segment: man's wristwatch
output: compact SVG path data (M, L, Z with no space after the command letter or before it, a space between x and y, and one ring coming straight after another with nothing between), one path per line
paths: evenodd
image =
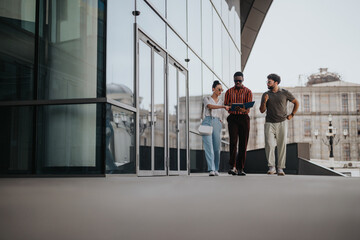
M294 117L294 113L289 114L293 116L291 117Z

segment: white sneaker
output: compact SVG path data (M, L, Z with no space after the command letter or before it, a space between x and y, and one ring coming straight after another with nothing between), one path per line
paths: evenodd
M270 166L268 171L267 174L270 175L276 174L276 170L274 166Z
M215 176L215 172L214 171L210 171L209 176Z
M278 168L277 171L277 175L280 176L285 176L285 174L282 168Z
M215 173L215 176L219 176L220 175L218 171L215 171L214 175Z

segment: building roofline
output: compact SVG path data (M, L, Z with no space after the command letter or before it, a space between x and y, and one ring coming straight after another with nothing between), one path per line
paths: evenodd
M242 0L240 4L241 16L241 66L242 72L245 68L246 64L251 52L259 32L265 18L273 1L274 0Z

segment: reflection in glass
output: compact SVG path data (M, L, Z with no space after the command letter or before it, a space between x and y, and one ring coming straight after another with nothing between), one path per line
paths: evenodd
M230 73L233 77L233 75L236 71L237 70L241 71L239 70L241 69L236 69L236 55L235 55L237 51L235 47L235 46L231 40L230 42Z
M202 83L201 74L202 76L201 67L201 61L189 50L189 58L191 59L189 63L189 82L188 80L189 88L189 125L190 131L194 131L196 132L200 124L201 115L202 111ZM198 141L192 141L192 139L190 136L190 141L189 143L190 149L201 149L202 141L196 142Z
M230 48L229 44L230 44L229 40L229 36L225 28L222 26L222 68L223 74L222 78L225 83L230 84L227 86L232 86L233 84L232 77L231 79L230 73L230 69L229 65L230 65L229 61L230 57Z
M2 0L0 5L0 100L28 100L33 99L34 52L35 44L35 40L34 36L35 30L35 24L36 0Z
M235 57L236 61L235 71L240 71L241 67L241 63L240 54L238 50L236 49L235 53Z
M126 110L107 104L106 117L106 173L136 173L135 162L135 114Z
M165 80L165 59L154 51L154 69L153 67L154 73L154 116L153 120L154 128L154 170L165 170L165 109L165 94L164 90Z
M213 4L217 11L220 15L221 17L221 4L222 0L211 0Z
M165 24L162 20L145 2L141 0L142 1L137 1L137 10L141 12L141 14L140 15L136 17L136 20L139 25L140 29L143 29L148 36L163 47L165 46Z
M230 10L229 17L229 22L228 29L230 33L232 38L235 39L235 17L236 13L235 10L235 6L232 5Z
M184 72L179 70L178 74L179 98L179 116L178 114L179 122L179 137L180 159L180 170L187 170L187 158L186 154L187 140L187 134L186 106L186 77Z
M213 37L212 30L212 6L210 2L211 1L202 1L202 56L206 63L211 67L213 67L212 55L213 53L213 48L212 43L213 45L212 35Z
M177 35L168 27L167 28L168 39L167 44L167 48L172 56L173 57L179 61L179 63L184 65L186 64L185 60L187 57L187 47Z
M101 109L101 105L91 104L82 104L78 105L54 105L38 107L38 131L37 142L38 152L37 156L38 164L38 172L46 173L48 169L61 167L66 168L82 167L91 168L100 167L97 163L102 154L99 154L101 149L101 138L96 136L101 136ZM65 169L62 173L66 172Z
M229 27L229 13L231 8L230 8L229 4L230 4L228 0L222 0L222 11L221 16L224 23L227 28Z
M188 4L188 41L191 47L201 56L201 41L198 40L201 39L201 14L199 14L201 11L201 0L191 0L191 4Z
M132 13L135 7L134 0L128 0L122 1L114 0L107 0L107 46L106 44L107 51L107 60L106 64L107 70L107 97L129 105L134 106L134 69L133 65L134 61L134 34L133 23L135 19Z
M31 173L31 164L33 157L33 107L0 107L0 114L0 154L1 158L0 165L0 173L6 174L9 173Z
M216 12L214 10L213 12L213 38L214 58L214 68L215 74L216 72L218 76L222 77L222 54L221 37L222 39L221 32L222 24L220 19Z
M165 0L148 0L156 9L161 15L165 16Z
M236 12L235 19L235 37L234 39L239 50L240 48L241 50L241 28L240 15L237 13Z
M149 114L151 113L151 48L140 40L139 43L139 109L139 123L141 124L149 118ZM142 170L151 170L151 153L152 137L152 133L151 128L146 128L140 136L140 146L139 169Z
M167 1L167 18L170 23L174 28L181 36L182 38L186 40L186 1L182 0L169 0L171 1ZM188 4L191 5L192 3Z
M168 69L169 73L168 74L168 110L169 138L168 136L169 142L169 153L170 157L169 166L169 170L178 171L178 133L177 128L178 130L177 113L178 109L177 96L177 69L173 65L169 64Z
M189 55L190 61L188 66L189 70L189 82L188 80L189 88L189 135L190 169L196 169L196 164L198 157L195 150L199 150L202 149L202 137L192 132L196 132L201 122L202 114L202 99L203 101L202 92L202 64L200 60L189 50Z
M98 29L98 0L91 0L77 1L66 1L54 0L52 1L41 1L41 8L45 10L40 17L40 23L41 30L39 50L40 68L39 98L44 99L92 98L97 97L97 73Z
M212 95L212 85L214 80L214 76L212 72L203 64L203 94L204 96L208 96Z
M201 66L201 62L199 58L190 50L189 51L189 56L190 62L188 63L189 75L189 95L192 96L201 96L202 94L202 80L201 75L202 77Z

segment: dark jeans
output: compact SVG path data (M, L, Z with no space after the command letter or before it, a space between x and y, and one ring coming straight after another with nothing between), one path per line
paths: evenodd
M240 115L230 114L227 119L228 123L228 127L230 140L230 158L229 162L230 166L239 169L243 169L245 165L246 153L250 127L250 119L248 115ZM238 143L239 151L237 156L237 143Z

